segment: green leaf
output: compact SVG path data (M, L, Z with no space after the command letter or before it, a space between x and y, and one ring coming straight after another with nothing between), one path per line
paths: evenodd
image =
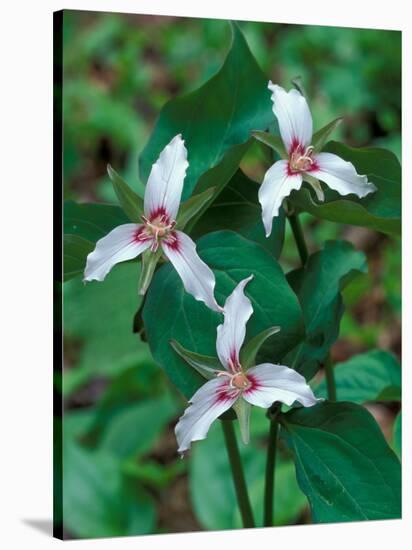
M193 238L198 238L203 235L218 230L233 230L250 240L257 242L271 252L278 259L283 247L285 228L285 217L283 209L279 216L274 218L271 236L266 238L262 221L261 207L258 201L258 193L259 185L245 175L242 171L238 170L222 192L195 224L190 232Z
M150 450L152 446L171 419L177 414L177 407L175 402L170 395L166 394L164 396L153 399L147 399L128 407L123 411L116 415L108 425L103 435L99 448L105 451L120 458L127 458L132 456L141 455Z
M234 22L231 26L232 32L232 43L224 64L218 72L201 87L192 92L169 101L162 110L151 137L140 158L140 172L142 180L146 181L152 166L167 143L177 134L182 133L187 147L189 164L183 194L184 199L190 196L197 185L198 193L212 186L216 188L217 195L238 168L240 160L251 144L250 135L251 130L264 130L274 121L267 86L267 79L253 57L238 25Z
M320 152L323 148L330 136L337 128L341 123L344 117L338 117L329 123L313 134L312 141L311 143L314 148L316 152Z
M120 207L111 205L87 203L88 204L80 204L73 201L65 201L64 206L63 218L64 224L64 234L75 235L93 243L104 236L117 226L125 223L129 223L129 220Z
M196 194L191 197L180 206L178 215L177 220L176 229L183 230L189 221L196 217L202 209L208 206L215 193L215 188L211 187L202 193Z
M208 356L192 352L183 347L175 340L171 339L170 344L175 351L179 354L182 359L202 375L205 379L210 379L214 377L216 370L220 371L224 369L216 357Z
M286 150L282 140L280 136L276 136L268 132L260 131L253 131L252 135L255 139L271 148L278 154L281 159L288 159L288 154Z
M392 446L398 457L401 459L402 451L402 412L400 411L397 416L394 423L393 428L393 433Z
M354 149L333 141L328 143L324 150L335 154L347 161L352 162L359 174L366 174L370 180L377 186L378 190L362 199L357 198L354 194L344 197L328 188L325 191L325 203L318 204L313 201L308 189L303 188L297 192L292 193L290 198L293 204L300 209L306 211L319 218L336 222L367 227L385 233L399 235L401 227L401 168L398 160L394 154L388 150L376 148L366 148Z
M240 355L240 361L244 369L246 369L256 365L256 357L260 349L267 339L271 336L277 333L281 330L279 326L274 326L267 329L258 334L246 343L241 350Z
M229 463L221 431L221 426L216 422L210 429L207 439L197 442L193 446L192 455L189 464L189 478L191 499L196 517L204 528L210 530L230 529L243 527L238 509L236 497ZM276 488L275 495L276 525L294 524L307 500L298 487L292 461L278 461L276 473ZM247 446L239 442L239 448L247 482L248 489L257 526L263 526L263 514L264 472L266 456L265 449L260 442L253 439ZM266 420L267 430L270 423Z
M115 458L102 452L88 452L69 440L65 440L64 449L63 492L63 519L65 527L73 534L81 538L89 538L134 535L153 532L155 521L155 509L151 497L140 488L127 486L121 476L119 464Z
M143 199L133 191L130 187L110 165L107 165L107 172L112 182L114 190L123 210L132 222L141 223L141 217L144 212Z
M76 235L64 235L63 248L64 281L67 281L79 275L83 274L85 268L87 255L94 249L94 244L91 242Z
M177 476L184 474L186 470L186 466L185 462L180 460L168 464L160 463L146 458L139 461L134 460L127 461L123 468L123 472L128 476L130 476L147 486L148 485L158 490L167 489L173 482Z
M65 370L63 387L65 395L69 394L78 386L97 376L112 377L131 367L142 370L155 368L148 346L139 339L132 331L132 326L134 314L141 301L137 294L137 283L139 272L139 264L128 263L120 269L111 271L104 281L84 285L79 278L73 279L64 284L64 300L65 352L67 358L75 353L75 364Z
M324 249L310 256L305 267L293 271L288 274L288 280L298 297L301 305L305 321L306 331L305 341L289 354L287 358L288 364L303 374L308 379L314 376L338 335L340 320L343 313L343 306L340 292L351 280L356 274L367 270L366 258L362 252L356 251L350 243L343 241L326 241Z
M282 416L282 424L281 435L294 455L297 478L301 489L307 496L311 506L313 521L317 523L354 521L399 518L401 514L401 474L399 460L388 445L378 425L368 411L361 406L349 403L329 403L325 402L314 407L297 409L291 411Z
M350 401L361 404L368 401L387 401L400 400L401 382L401 368L395 356L391 353L381 350L372 350L372 351L357 355L345 362L337 364L334 369L334 373L337 391L337 396L340 401ZM316 393L317 396L326 398L327 394L326 381L324 380L317 386Z
M254 278L247 286L246 293L251 299L254 311L247 328L247 339L253 338L257 334L279 323L282 331L273 338L272 362L279 360L300 341L303 335L302 317L298 301L288 284L280 266L270 254L262 248L233 232L221 231L204 236L198 241L197 249L200 256L214 272L216 277L216 296L218 303L222 303L240 281L254 273ZM192 369L174 352L169 343L173 339L177 340L182 346L194 352L211 356L216 355L216 326L222 322L222 316L209 309L185 292L180 279L171 265L164 265L156 272L146 298L143 314L149 344L154 357L166 372L172 381L188 399L204 381L201 376Z
M89 436L88 441L92 440L96 445L103 432L106 428L118 414L125 411L139 403L144 402L157 396L162 396L164 392L164 376L160 369L152 363L142 364L141 365L133 366L125 370L121 370L111 378L107 387L93 408L94 417L94 421L87 431Z

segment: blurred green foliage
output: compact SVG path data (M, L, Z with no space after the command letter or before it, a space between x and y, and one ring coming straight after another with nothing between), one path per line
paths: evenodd
M89 537L236 527L240 526L238 514L228 506L218 518L206 490L216 488L223 502L232 499L233 487L227 480L227 464L207 460L215 447L222 445L217 425L209 438L197 446L190 467L191 483L205 484L205 492L188 493L187 461L179 461L172 429L183 404L151 357L147 346L133 330L134 315L141 301L137 294L138 263L133 262L111 272L103 283L94 282L84 287L79 276L64 284L64 439L65 537ZM108 162L141 194L144 186L138 179L138 159L160 110L166 100L199 87L219 69L229 44L230 31L225 21L67 11L64 15L64 80L63 97L64 137L64 197L76 201L117 202L106 172ZM246 22L240 24L251 49L267 77L287 88L296 74L304 78L316 130L341 114L345 118L334 137L354 146L383 145L400 157L401 36L400 32ZM306 213L302 217L310 250L321 248L326 239L346 238L368 254L369 273L359 275L343 293L346 310L341 327L341 336L333 351L336 360L343 361L356 352L378 346L399 353L401 242L368 231L318 220ZM279 468L279 523L305 522L308 518L304 511L305 502L293 479L286 454ZM243 451L252 488L252 502L259 502L262 489L253 471L261 465L267 419L258 411L252 419L253 433L251 446ZM270 161L265 150L256 143L251 148L241 166L249 176L259 182ZM288 226L281 263L287 272L298 265L295 246ZM395 433L395 446L399 449L398 428Z

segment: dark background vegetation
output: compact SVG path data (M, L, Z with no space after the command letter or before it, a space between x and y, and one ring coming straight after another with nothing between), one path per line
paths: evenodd
M215 425L207 441L197 444L191 458L181 461L177 455L173 427L185 404L153 361L147 346L132 331L133 317L139 303L137 292L138 264L131 263L113 271L104 282L84 286L78 277L64 284L64 492L65 536L73 538L240 527L240 522L233 498L233 492L225 455L220 450L220 435ZM138 176L138 159L163 104L172 97L199 87L219 69L229 45L230 31L227 21L83 12L64 12L64 197L80 202L116 202L106 171L108 162L140 193L144 188ZM400 60L401 40L399 32L245 22L240 24L250 47L268 78L288 88L294 75L302 76L309 98L316 129L342 114L345 118L335 138L354 146L385 146L400 157ZM400 242L367 229L333 224L304 215L305 235L311 250L316 250L328 238L346 238L368 254L369 273L358 277L343 294L346 307L339 340L332 349L332 359L339 363L357 353L377 347L400 353ZM286 462L279 467L278 524L304 523L311 519L303 496L295 485L293 468ZM254 411L251 447L242 451L246 462L254 451L260 461L265 445L265 420L262 411ZM241 166L249 176L260 181L268 166L266 152L256 144ZM395 411L386 405L370 404L369 408L380 423L386 436L390 439ZM299 262L291 236L288 232L281 262L287 271ZM207 460L215 451L222 456L216 464Z

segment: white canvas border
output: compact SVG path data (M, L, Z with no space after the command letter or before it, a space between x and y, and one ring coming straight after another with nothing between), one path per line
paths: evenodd
M404 172L403 203L404 219L403 292L404 376L404 435L410 433L411 403L410 347L409 343L411 292L407 284L411 276L410 254L411 216L406 215L411 203L411 108L406 98L412 98L410 53L412 49L410 17L406 2L395 0L385 4L369 1L347 0L342 4L316 0L278 3L259 0L244 4L211 0L201 4L190 1L73 0L68 3L46 0L40 3L15 0L2 7L0 47L2 77L0 130L2 167L1 176L1 241L2 341L1 454L0 485L1 489L0 538L7 548L47 549L62 544L29 525L28 520L46 520L51 518L52 500L52 394L51 387L52 365L52 110L52 12L62 8L267 21L403 30L403 146ZM405 546L403 540L411 540L411 437L405 437L403 470L404 510L402 521L376 522L203 533L67 542L77 548L156 548L173 547L202 549L214 544L279 548L312 548L333 550L373 546L377 550Z

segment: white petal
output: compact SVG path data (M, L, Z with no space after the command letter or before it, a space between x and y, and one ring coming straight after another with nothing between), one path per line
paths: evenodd
M287 92L281 87L273 84L270 80L268 87L272 92L273 111L278 120L280 133L286 149L289 154L299 146L304 149L311 143L313 128L312 117L306 100L297 90L293 89Z
M252 368L247 371L247 377L252 383L251 388L243 392L243 398L250 403L260 407L267 408L271 406L273 402L278 401L290 406L296 401L300 402L303 406L307 407L317 404L317 400L305 378L294 370L285 366L265 363Z
M280 160L275 163L266 173L263 181L259 189L258 195L259 201L262 207L262 216L267 238L270 234L272 229L272 219L278 215L283 199L289 196L292 190L299 190L302 184L302 176L299 174L290 174L288 168L288 161L284 160Z
M146 217L150 219L160 214L166 214L170 220L175 220L179 208L185 175L188 166L187 157L187 150L180 134L173 138L169 144L162 151L157 162L153 165L147 182L144 200L144 208Z
M117 227L104 237L97 241L95 249L87 257L86 267L84 273L84 281L88 281L95 280L102 281L115 264L132 259L136 257L151 246L153 240L141 235L144 225L138 224L125 224Z
M217 327L217 336L216 347L218 356L222 365L228 368L230 363L234 366L239 365L239 352L244 340L246 332L246 324L253 312L253 308L250 300L244 293L245 285L253 278L253 274L240 282L226 300L223 310L224 316L224 322Z
M205 438L212 423L216 419L233 405L240 392L230 389L228 376L219 378L215 378L205 383L193 396L190 401L190 404L183 415L179 420L175 428L175 432L178 443L178 451L183 452L189 449L192 441L201 440Z
M377 190L376 186L368 180L366 175L361 175L357 174L356 170L352 163L344 160L335 154L329 153L320 153L314 157L314 169L310 170L310 175L314 176L323 181L332 189L342 195L346 195L352 193L361 198Z
M192 295L196 300L203 301L210 309L221 312L221 308L217 303L214 296L215 277L212 271L201 259L197 253L195 243L184 233L180 231L174 231L171 235L174 240L163 239L161 242L164 253L171 262L178 273L183 283L185 290Z

